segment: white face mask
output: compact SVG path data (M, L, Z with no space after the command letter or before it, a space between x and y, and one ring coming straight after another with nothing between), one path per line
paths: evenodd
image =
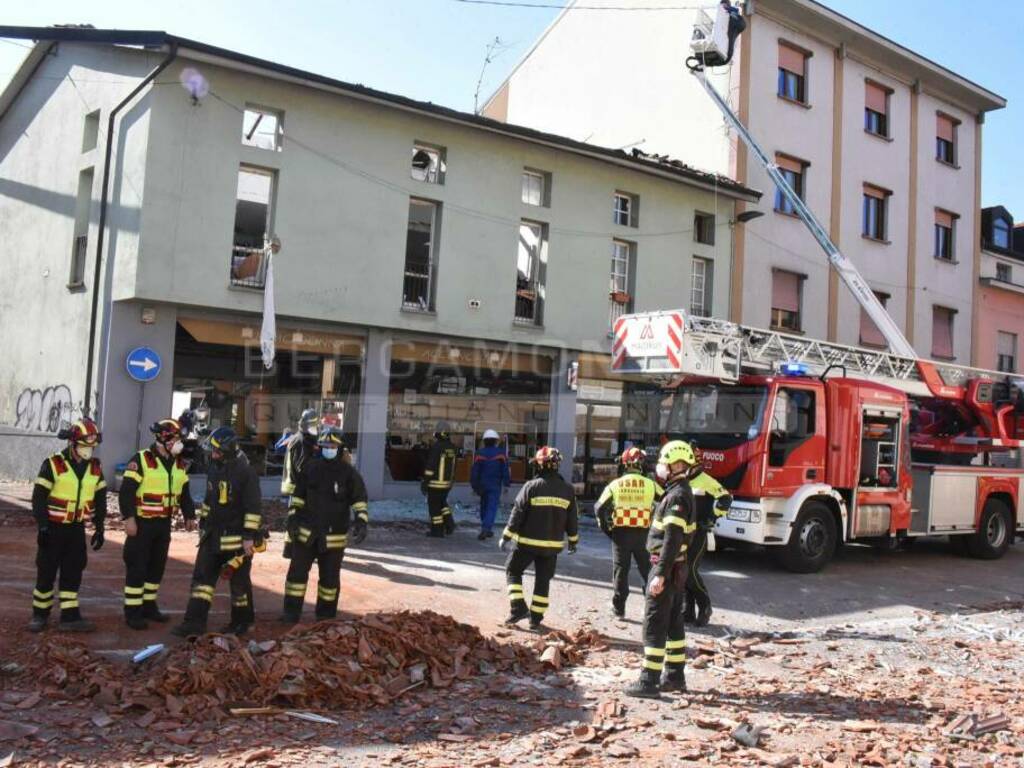
M169 453L173 456L178 456L183 451L184 445L181 440L176 440L168 449Z
M322 447L321 450L321 454L325 460L332 460L336 458L338 454L338 448L334 447Z
M88 460L92 458L94 451L94 447L86 445L76 445L74 450L80 459L84 460Z
M669 466L660 463L656 465L656 475L657 479L663 483L667 481L669 477Z
M306 434L315 437L318 435L318 428L314 425L306 428Z

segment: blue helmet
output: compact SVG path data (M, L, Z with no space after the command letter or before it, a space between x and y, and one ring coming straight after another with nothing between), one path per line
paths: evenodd
M238 446L238 437L236 432L231 427L223 426L217 428L210 434L208 439L209 447L213 450L219 450L227 456L232 456L237 452Z

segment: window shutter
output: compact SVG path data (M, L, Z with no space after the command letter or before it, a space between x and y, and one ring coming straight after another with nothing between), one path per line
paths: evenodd
M955 129L955 123L953 119L944 115L940 114L937 117L937 138L952 142L954 141Z
M954 215L948 212L940 210L935 210L935 223L940 226L950 229L954 228L953 227Z
M806 57L803 53L787 45L779 44L779 68L786 70L794 74L801 76L805 76Z
M773 274L772 291L772 309L794 312L799 312L799 288L800 276L794 273L778 270L774 270Z
M953 316L951 310L941 307L933 307L932 350L933 357L953 358L953 341L952 334Z
M879 346L887 346L886 340L868 314L862 308L860 319L860 337L861 343ZM884 307L889 296L875 292L875 295L879 300Z
M798 174L802 174L806 165L799 160L780 154L776 154L776 164L782 169L791 171Z
M887 191L881 188L868 184L863 184L863 190L865 195L874 198L884 200L888 195Z
M887 114L887 103L888 91L884 88L876 84L870 82L866 82L866 92L865 103L867 108L882 114Z
M997 338L997 354L1010 357L1015 357L1016 353L1016 334L999 331Z

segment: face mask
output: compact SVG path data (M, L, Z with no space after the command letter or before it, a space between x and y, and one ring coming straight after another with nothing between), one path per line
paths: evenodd
M338 454L338 448L334 447L321 447L321 454L325 460L332 460L336 458Z
M167 448L168 452L173 456L178 456L183 451L184 445L181 440L177 440L168 447Z
M665 483L669 477L669 466L660 463L656 465L656 477L661 483Z
M94 451L94 447L85 445L76 445L74 450L80 459L84 460L88 460L92 458Z
M318 435L318 431L316 425L306 428L306 434L310 436L315 437Z

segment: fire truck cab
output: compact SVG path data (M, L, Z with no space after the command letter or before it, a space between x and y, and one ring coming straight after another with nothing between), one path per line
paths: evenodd
M880 383L841 376L823 378L808 376L796 365L791 375L743 375L735 383L687 376L676 387L664 433L695 442L709 472L732 491L735 501L727 516L716 525L717 536L773 548L784 566L796 572L820 571L843 542L862 541L892 546L921 536L947 534L974 556L999 558L1012 542L1015 530L1024 530L1019 483L1020 470L971 465L951 466L913 462L911 432L912 402L904 392Z

